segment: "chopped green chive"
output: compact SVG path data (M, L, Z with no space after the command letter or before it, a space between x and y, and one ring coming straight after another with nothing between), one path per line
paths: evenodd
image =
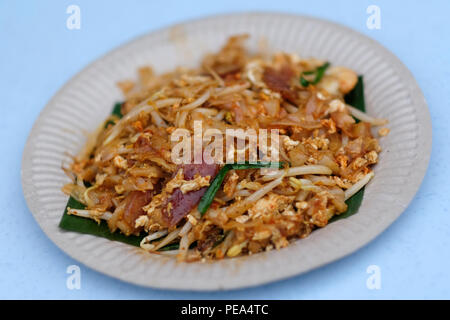
M260 168L282 168L283 163L279 162L262 162L252 163L246 162L244 163L239 163L227 164L221 169L212 182L206 192L201 199L198 206L198 210L203 216L209 208L227 173L231 170L257 169Z
M300 78L300 82L302 86L306 87L310 84L316 85L322 78L327 68L328 68L330 64L331 63L327 62L322 65L323 66L318 67L315 71L309 71L303 72ZM304 78L303 76L308 75L312 75L315 74L315 77L313 81L309 81Z
M301 76L300 81L301 85L305 87L307 87L309 85L309 81L308 81Z

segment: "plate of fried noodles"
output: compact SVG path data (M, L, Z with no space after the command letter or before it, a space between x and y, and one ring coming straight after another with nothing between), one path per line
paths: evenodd
M29 207L40 226L53 242L73 258L98 271L127 282L150 287L193 290L217 290L253 286L300 274L339 259L362 247L386 229L405 209L416 193L426 171L431 149L431 124L426 102L412 75L395 56L376 42L345 27L315 18L273 13L244 13L210 17L181 24L145 35L120 47L89 65L67 83L46 106L33 127L24 151L22 169L23 191Z

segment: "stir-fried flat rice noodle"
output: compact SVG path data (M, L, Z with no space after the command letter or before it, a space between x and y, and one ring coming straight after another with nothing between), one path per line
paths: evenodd
M294 239L307 237L314 229L326 226L331 218L348 210L346 201L368 183L374 176L372 166L377 163L381 150L373 127L387 124L386 120L373 117L345 103L343 97L354 88L358 80L356 73L348 68L329 65L316 59L281 53L270 56L247 52L244 44L246 36L233 36L219 52L207 55L197 69L177 68L165 74L155 75L149 66L140 68L138 80L118 83L124 94L120 117L112 115L88 140L85 147L65 171L74 181L62 189L85 205L85 210L69 209L69 214L98 221L104 220L112 232L144 236L140 248L150 252L175 254L179 261L195 261L239 256L286 247ZM201 121L204 130L214 129L226 136L235 136L226 129L279 130L279 145L255 143L258 153L267 156L275 148L283 165L277 169L238 168L222 173L229 149L214 163L203 161L193 164L178 164L171 158L174 145L170 137L178 128L190 132L189 142L194 136L194 121ZM248 144L244 150L231 149L231 155L237 157L238 153L251 156ZM213 184L218 188L214 193L207 192ZM213 181L221 175L220 185ZM192 146L191 158L196 153Z

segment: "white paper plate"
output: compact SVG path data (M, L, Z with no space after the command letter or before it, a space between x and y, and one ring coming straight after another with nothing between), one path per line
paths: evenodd
M362 247L388 227L405 209L418 189L426 170L431 150L431 124L428 109L421 91L407 68L391 53L376 42L341 25L309 17L267 13L246 13L211 17L189 22L145 35L115 50L91 64L67 83L44 108L32 130L23 154L22 179L24 194L30 209L38 223L51 240L73 258L98 271L119 279L144 286L178 289L207 290L238 288L257 285L303 273L343 257ZM270 49L296 53L305 57L311 56L328 60L334 64L347 66L364 75L367 110L370 115L389 119L391 132L381 143L383 150L375 170L376 176L368 186L358 214L314 232L307 238L299 241L282 250L211 263L177 263L171 258L146 253L135 247L92 236L63 231L57 228L68 198L59 191L68 180L61 170L61 163L70 161L65 152L75 154L85 142L84 132L91 132L109 114L113 103L122 99L115 82L128 78L135 78L137 67L150 64L159 72L171 69L175 66L195 66L206 52L217 51L229 35L247 33L251 35L250 48L256 49L261 39L265 39Z

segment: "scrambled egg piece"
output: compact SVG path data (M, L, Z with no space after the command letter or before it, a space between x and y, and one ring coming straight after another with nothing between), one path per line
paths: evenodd
M183 194L192 191L198 190L202 188L202 187L209 186L210 182L211 176L206 176L204 177L200 175L196 175L194 179L192 180L186 181L181 185L180 190L181 190Z
M309 145L316 150L326 150L328 149L329 141L330 143L329 139L321 137L314 137L316 138L311 138L303 139L302 143L305 144Z
M165 189L167 193L172 193L174 189L181 187L181 185L185 182L184 177L183 169L179 169L179 170L173 179L168 182Z
M225 194L229 197L231 197L234 193L239 179L239 175L235 172L233 172L228 178L223 187L223 190Z
M370 163L368 164L373 164L377 163L378 160L378 156L377 152L373 150L368 153L364 155L364 158Z
M274 194L275 193L270 193L269 195L264 197L257 201L253 207L248 210L249 214L253 219L262 215L267 215L271 214L276 213L283 210L293 201L293 197L286 196Z
M321 120L321 123L324 127L328 129L328 133L331 134L336 133L336 125L332 118L328 119L325 119Z
M295 203L295 207L300 210L306 210L304 209L308 208L308 202L306 201L299 201Z
M138 227L145 226L148 222L148 216L144 215L143 215L139 217L135 220L135 228L140 228Z
M334 176L332 177L338 186L343 189L347 189L351 187L353 185L347 180L349 179L343 179L337 176Z
M332 113L337 111L340 112L345 112L346 110L346 106L344 102L338 99L333 99L329 104L329 113Z
M205 186L209 186L210 182L211 176L206 176L204 177L200 175L196 174L193 180L184 180L183 169L179 169L175 177L167 183L165 191L170 194L175 189L180 188L183 194L192 191L198 190Z
M383 137L389 134L390 130L391 129L387 128L383 127L385 128L381 128L378 130L378 134Z
M118 155L114 157L113 162L116 167L119 168L126 170L128 167L127 160L122 157L123 156Z
M367 161L367 160L361 157L358 157L352 162L351 167L355 170L356 170L366 165Z
M299 141L292 140L289 136L284 135L282 136L281 136L284 148L288 151L290 151L301 142Z
M151 201L148 205L143 207L143 210L149 215L150 215L162 204L164 199L164 195L162 194L158 194L153 197Z

